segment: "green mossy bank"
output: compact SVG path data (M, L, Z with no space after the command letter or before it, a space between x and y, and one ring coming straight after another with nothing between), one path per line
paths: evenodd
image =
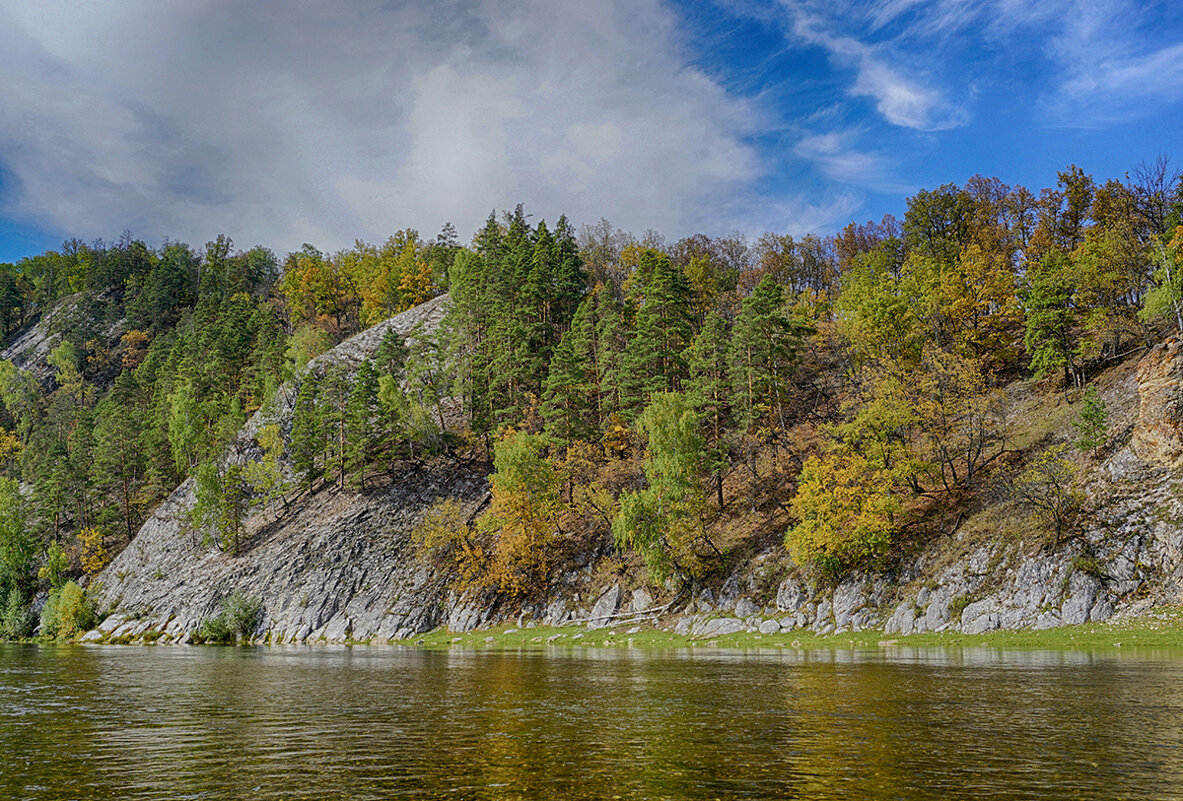
M687 637L658 628L644 628L630 633L632 627L589 629L579 626L518 628L504 626L462 634L437 629L410 642L416 647L438 649L458 648L503 651L541 651L555 649L612 648L654 650L681 649L853 649L921 647L1086 650L1122 648L1183 649L1183 606L1159 607L1146 616L1041 630L999 630L973 636L952 631L901 636L884 634L879 629L820 636L808 631L793 631L767 635L747 632L708 638Z

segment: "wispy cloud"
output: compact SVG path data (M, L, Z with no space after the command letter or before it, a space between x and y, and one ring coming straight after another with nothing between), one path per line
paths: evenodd
M1077 0L1069 5L1060 29L1048 39L1047 52L1059 69L1059 77L1047 101L1051 112L1060 124L1085 126L1138 117L1146 113L1153 103L1176 102L1183 97L1183 32L1176 30L1142 32L1145 26L1140 7L1122 0L1097 0L1091 3Z
M948 130L970 123L969 107L955 99L971 94L980 76L968 76L963 56L968 49L981 48L987 80L1021 81L1028 97L1042 108L1046 123L1091 126L1146 115L1148 102L1177 102L1183 95L1183 28L1162 24L1163 12L1132 0L949 0L876 0L867 4L845 0L777 0L785 14L790 35L801 42L823 48L836 67L853 73L846 90L851 96L872 98L878 115L894 126L924 131ZM1020 79L1006 77L1006 63L1013 59L1028 65Z
M839 183L861 187L877 192L896 193L906 193L914 189L895 178L892 173L893 164L890 159L882 155L858 150L853 144L858 132L844 131L805 136L794 146L793 151L797 156L813 163L830 179Z
M924 84L916 78L907 76L890 64L885 48L872 45L852 36L831 33L824 17L800 4L788 2L786 7L791 15L791 32L803 42L824 48L837 65L854 71L855 78L848 91L851 96L872 98L879 114L892 125L924 131L947 130L967 124L969 117L967 110L948 100L938 88Z
M879 46L884 49L900 49L903 43L927 43L936 52L938 40L953 46L971 36L974 42L989 42L998 53L1004 50L1025 57L1042 53L1049 69L1032 76L1031 95L1039 98L1055 124L1092 126L1143 115L1151 102L1174 102L1183 96L1183 29L1149 21L1162 19L1145 4L1126 0L996 0L984 3L971 0L878 0L865 9L866 29L874 33L891 32L890 42ZM926 100L922 97L904 108L924 109ZM920 115L903 113L904 119Z

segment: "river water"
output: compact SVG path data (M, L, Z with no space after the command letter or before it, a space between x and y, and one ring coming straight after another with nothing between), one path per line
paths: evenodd
M1183 653L945 651L941 650L643 653L632 651L558 651L542 654L431 652L391 647L327 648L48 647L0 645L0 799L560 799L1166 799L1183 798Z

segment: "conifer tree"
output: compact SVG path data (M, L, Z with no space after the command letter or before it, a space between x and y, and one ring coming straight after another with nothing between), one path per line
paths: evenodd
M95 445L91 473L93 482L100 491L115 493L123 513L125 529L129 541L135 536L134 526L138 518L136 500L145 465L139 437L142 426L142 418L135 400L137 389L132 372L124 370L119 376L111 392L96 406L94 435Z
M397 379L401 379L409 351L402 336L392 327L387 329L373 357L373 366L378 375L389 375Z
M552 359L546 381L541 411L548 433L561 442L568 443L574 440L590 440L599 431L598 400L598 383L595 370L595 328L593 316L593 301L590 297L580 304L570 328L562 337Z
M1081 450L1091 450L1095 456L1108 443L1108 408L1094 386L1090 386L1086 392L1081 410L1071 422L1077 433L1076 447Z
M293 469L304 489L311 489L314 483L323 473L320 464L326 449L326 435L320 407L319 376L311 370L302 375L294 406L291 432Z
M465 250L457 254L450 271L450 306L442 328L445 332L450 373L453 377L451 393L462 401L468 413L472 432L486 435L492 428L492 411L489 393L489 339L491 290L486 260L481 256ZM492 249L499 234L495 221L492 217L478 237L478 245L485 251Z
M641 288L644 298L637 312L634 331L623 356L623 379L621 383L621 402L624 410L634 415L642 409L652 395L659 392L680 390L686 375L685 351L693 335L691 312L692 292L683 273L671 265L668 256L651 248L639 255L638 272L645 277Z
M370 460L377 449L380 440L379 423L380 412L378 395L379 389L378 376L370 360L366 359L362 362L354 379L347 406L347 439L345 444L347 469L359 487L364 491L366 470Z
M608 288L601 285L594 294L596 317L596 370L598 382L598 412L599 426L602 430L607 420L612 416L621 413L622 407L621 383L624 376L624 355L627 339L623 308Z
M326 481L335 470L337 474L336 482L341 490L345 489L349 469L348 452L348 407L351 390L349 377L344 367L340 365L332 365L326 372L320 387L320 406L325 434L325 443L324 470Z
M555 263L555 244L544 221L540 221L534 232L534 246L525 282L517 296L523 320L522 338L517 349L517 358L523 361L524 390L541 394L541 384L535 385L535 381L540 381L554 345L551 312Z
M588 280L571 225L565 216L561 216L556 225L554 233L555 249L554 257L556 261L553 278L554 296L551 315L556 332L561 335L565 330L585 296L588 288Z
M797 354L803 328L786 316L780 287L766 275L744 301L732 333L731 350L731 381L736 421L745 432L755 434L761 429L767 433L776 425L781 431L787 427L784 415L787 400L789 369Z
M689 362L690 380L687 393L701 419L705 443L705 459L713 480L719 509L724 507L723 478L730 463L726 438L730 422L731 395L729 377L730 353L730 340L726 322L717 312L710 312L689 350Z

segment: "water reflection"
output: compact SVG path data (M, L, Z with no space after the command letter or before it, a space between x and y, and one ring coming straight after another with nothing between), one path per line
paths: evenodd
M0 798L385 798L560 799L857 798L1182 798L1183 654L920 649L662 653L587 649L543 655L363 648L194 649L190 648L46 648L0 645Z

